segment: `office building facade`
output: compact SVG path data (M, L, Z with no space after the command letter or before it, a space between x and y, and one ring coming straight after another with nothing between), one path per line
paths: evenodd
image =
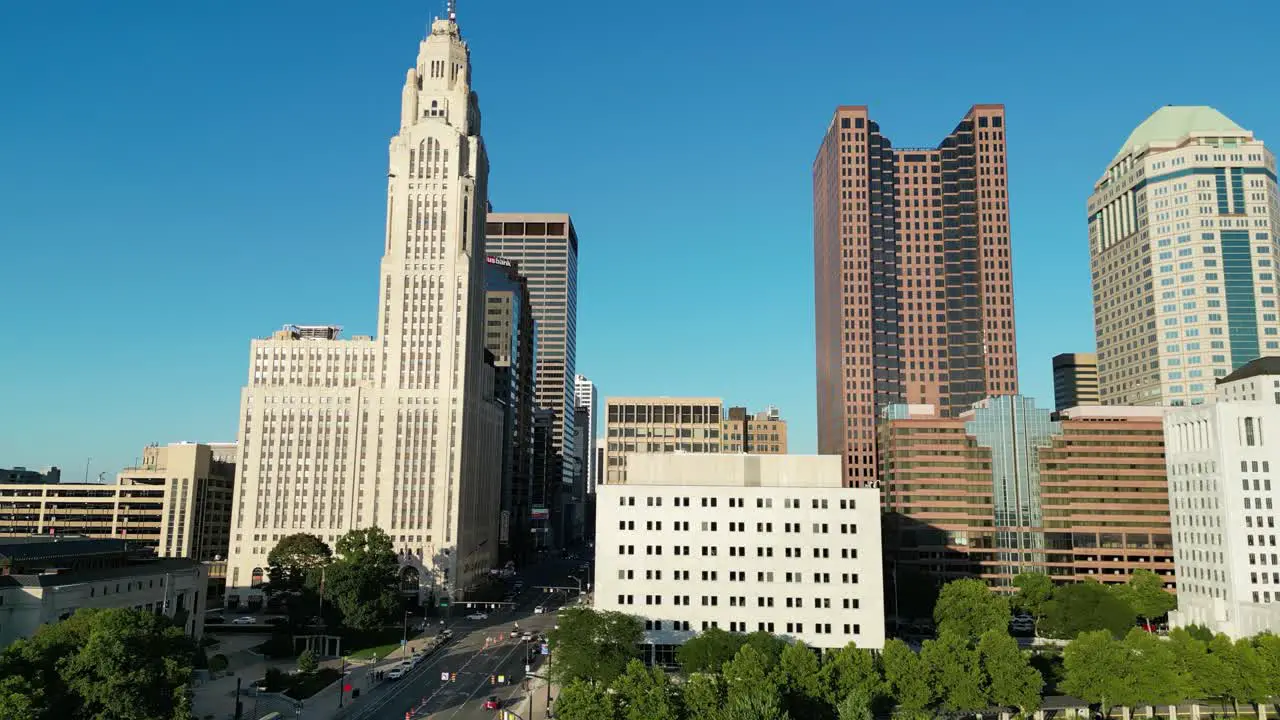
M811 647L838 648L853 642L863 648L880 649L884 643L883 583L877 491L842 487L841 459L833 456L711 454L653 454L633 456L627 484L604 484L598 490L595 607L642 617L651 660L672 663L676 646L713 626L736 634L763 631L800 640Z
M0 468L0 483L25 483L29 484L44 483L58 483L61 479L61 470L56 467L51 467L41 471L32 470L19 466L11 468Z
M1161 575L1170 591L1175 587L1161 408L1082 406L1053 414L1022 395L988 398L960 417L947 417L931 406L895 406L887 409L881 437L886 554L904 574L926 575L939 584L960 577L977 577L998 588L1010 589L1014 576L1025 571L1044 572L1060 583L1092 578L1108 584L1125 583L1134 568L1146 568Z
M202 638L207 597L205 568L200 562L179 558L157 558L125 541L74 537L32 537L0 540L0 563L6 570L0 577L0 649L35 634L41 626L69 619L78 609L133 609L165 615L195 640Z
M580 455L584 458L581 470L587 496L595 492L597 464L595 458L595 450L597 443L597 426L600 420L600 407L597 386L586 376L577 373L575 377L575 405L577 409L577 416L582 428L581 438L584 443Z
M1009 230L1004 106L975 104L937 148L894 148L864 106L837 107L813 164L818 437L819 453L842 455L848 486L877 480L877 419L882 408L901 403L934 405L945 415L957 415L984 397L1018 393Z
M1166 106L1153 113L1132 132L1097 182L1088 201L1088 231L1091 262L1100 399L1103 404L1183 406L1202 403L1214 395L1214 382L1259 356L1280 354L1275 258L1280 251L1275 232L1280 224L1280 199L1277 195L1275 156L1263 143L1217 110L1203 106Z
M1097 358L1095 353L1062 353L1052 359L1053 384L1056 410L1062 410L1087 405L1099 405L1100 401L1098 389Z
M565 446L573 441L573 409L575 405L575 377L577 298L578 238L570 215L563 213L490 213L487 218L485 233L485 252L517 263L519 272L527 279L537 330L536 406L555 412L554 449L561 456L562 483L571 484L576 471L573 448Z
M781 418L778 408L770 405L766 410L752 414L744 407L729 407L722 422L721 435L722 443L721 452L759 454L787 454L787 422Z
M298 532L313 533L331 544L349 530L377 526L391 536L406 578L417 574L419 597L465 597L498 562L503 418L484 359L484 242L488 162L480 132L481 114L472 86L470 52L453 17L435 20L419 45L416 65L408 69L402 91L399 130L389 143L386 231L380 269L376 335L342 339L334 326L292 326L251 344L249 380L241 395L237 499L228 569L230 587L247 589L265 579L267 555L281 537Z
M98 539L118 539L152 549L160 556L187 558L210 563L225 560L228 553L234 485L236 445L232 444L177 443L144 448L139 466L123 469L112 483L11 482L0 480L0 538L20 538L34 535L54 537L69 535Z
M626 483L627 457L639 453L711 453L786 454L786 424L775 406L753 416L743 407L724 409L722 399L709 397L659 397L614 397L605 399L605 436L603 481L607 483Z
M525 552L530 546L533 446L533 413L535 406L535 325L526 280L511 261L493 256L486 256L485 346L493 354L497 387L495 392L503 408L502 488L499 527L499 542L504 551L503 560L525 560Z
M1165 419L1170 496L1173 515L1173 542L1179 579L1178 609L1169 616L1174 626L1200 624L1238 639L1262 632L1280 632L1280 551L1277 547L1277 513L1280 509L1280 362L1280 358L1266 357L1249 363L1217 382L1215 402L1172 410Z

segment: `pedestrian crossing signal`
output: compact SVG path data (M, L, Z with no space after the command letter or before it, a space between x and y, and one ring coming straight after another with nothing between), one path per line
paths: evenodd
M451 674L450 672L450 682L456 682L457 680L457 674L456 672L452 672Z
M489 681L491 685L496 684L496 676L494 675L490 675L489 677Z

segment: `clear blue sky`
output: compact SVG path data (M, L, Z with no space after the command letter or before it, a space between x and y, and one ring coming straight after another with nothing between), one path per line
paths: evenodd
M896 145L933 145L976 102L1006 103L1019 358L1023 391L1051 403L1050 356L1093 348L1085 215L1091 185L1133 127L1162 104L1211 104L1263 138L1280 142L1274 35L1280 9L1268 2L1233 4L1226 45L1222 22L1203 2L1025 3L692 0L676 3L623 3L594 0L460 0L463 31L470 41L492 167L491 200L500 211L571 211L581 238L578 365L606 394L715 394L734 404L778 404L791 424L793 452L815 450L810 162L836 104L867 104ZM343 324L349 333L372 332L383 223L387 140L398 128L400 87L426 25L444 1L80 2L6 3L0 14L0 298L4 321L0 373L0 466L59 464L69 478L115 472L151 441L232 440L251 339L289 322Z

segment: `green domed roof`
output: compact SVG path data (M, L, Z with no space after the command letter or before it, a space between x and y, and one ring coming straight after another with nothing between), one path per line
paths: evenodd
M1218 110L1208 106L1178 106L1170 105L1159 108L1133 130L1112 162L1116 162L1128 152L1155 142L1173 142L1192 133L1213 133L1218 132L1234 134L1246 131Z

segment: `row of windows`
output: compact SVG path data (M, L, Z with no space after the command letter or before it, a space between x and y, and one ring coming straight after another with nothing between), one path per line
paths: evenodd
M718 506L718 497L702 497L699 505L704 508L714 508ZM856 503L855 499L839 499L839 510L856 510ZM799 498L784 498L784 509L801 509L801 503ZM812 498L811 503L811 509L829 509L828 499ZM691 497L673 497L673 507L691 507ZM619 506L636 507L636 496L619 496ZM773 507L772 498L756 498L756 509L769 509ZM663 497L647 496L645 506L650 507L663 507ZM728 502L730 508L745 508L746 499L729 497Z
M644 626L646 631L661 631L665 629L676 631L691 631L691 621L683 620L652 620L646 619ZM740 633L748 633L748 623L744 621L729 621L729 632ZM816 623L812 626L814 634L833 634L832 623ZM846 623L842 625L844 635L860 635L860 623ZM804 623L793 623L789 622L785 624L785 633L804 633ZM758 622L756 629L762 632L775 633L775 622ZM701 631L719 627L718 621L709 621L703 620L701 624Z
M828 534L830 529L830 523L812 523L811 528L813 534ZM783 533L802 533L802 523L794 523L788 522L783 524ZM840 534L857 534L858 529L857 523L840 523ZM619 531L636 531L636 520L620 520L618 526ZM645 521L645 531L663 531L663 521L660 520ZM730 521L728 525L728 532L747 532L745 522ZM716 521L703 521L700 526L702 532L717 532L719 523ZM672 521L671 526L674 531L690 531L690 525L688 521ZM773 522L756 522L756 532L773 532Z
M804 573L797 571L779 573L783 578L782 583L804 583ZM732 570L728 572L729 582L746 582L749 574L746 570ZM812 572L812 583L828 584L832 582L830 572ZM705 582L717 582L719 578L719 570L701 570L700 579ZM690 581L690 570L672 570L669 578L676 581ZM771 571L757 571L755 581L769 583L774 582L775 573ZM859 573L841 573L841 584L857 584L859 580ZM645 570L645 581L662 580L662 570ZM634 570L625 569L618 571L618 580L632 580L636 579Z

